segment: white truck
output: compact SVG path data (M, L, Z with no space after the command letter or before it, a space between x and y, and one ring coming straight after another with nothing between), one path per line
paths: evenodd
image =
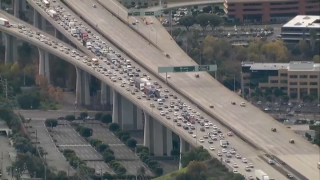
M52 19L57 20L58 16L57 12L55 10L51 9L49 10L47 11L49 12L47 12L51 18L54 18Z
M255 175L257 180L269 180L270 179L268 175L264 172L261 170L255 170Z
M107 55L107 59L110 60L117 60L118 59L115 54L111 53L108 53Z
M150 82L145 78L136 78L135 80L135 84L136 88L137 88L141 91L143 91L145 86L150 84Z
M71 21L70 23L69 21L69 27L72 28L75 26L75 22Z
M224 148L226 148L228 145L229 144L227 140L220 140L220 146Z
M1 26L10 27L10 24L8 20L3 18L0 18L0 24Z
M77 30L75 29L71 29L70 32L73 37L75 37L79 34L77 34Z

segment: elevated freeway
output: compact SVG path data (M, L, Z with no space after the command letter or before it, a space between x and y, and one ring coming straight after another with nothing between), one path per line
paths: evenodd
M246 140L263 151L277 158L280 162L284 162L286 167L296 174L299 172L302 176L308 179L319 179L319 171L317 168L317 162L319 159L319 148L310 144L301 137L277 122L270 116L244 100L236 94L230 91L213 78L207 73L200 73L200 78L195 78L193 73L176 73L171 75L169 82L171 86L178 90L180 94L188 98L200 109L206 112L211 116L220 121L235 131ZM163 66L172 66L195 65L196 63L181 50L168 34L160 29L161 33L157 32L158 28L155 28L158 45L163 51L163 52L151 45L138 34L126 25L113 16L101 6L94 8L90 7L97 1L87 0L80 3L69 0L65 0L65 3L69 5L78 15L90 22L98 23L98 28L102 34L111 39L128 52L140 64L147 67L148 71L157 74L157 68ZM105 3L111 9L117 10L117 5L112 1L100 1ZM246 107L243 107L231 105L231 101L235 101L238 104L242 102L246 102ZM150 30L141 31L145 36L149 36ZM273 127L278 129L277 133L270 132ZM296 144L289 144L289 139L294 139ZM164 56L167 52L172 57L168 59ZM214 109L209 108L210 103L214 105ZM166 79L163 75L158 75L159 78ZM142 29L142 25L137 28Z
M154 119L158 120L162 124L173 132L180 136L180 137L193 146L197 146L200 145L198 140L191 138L188 132L178 127L171 121L169 121L162 116L155 110L150 108L150 101L146 100L139 100L133 95L120 86L121 81L117 82L112 82L111 80L84 63L82 58L78 60L66 53L59 50L59 48L55 48L44 43L39 40L35 37L31 37L24 34L20 32L18 28L7 28L0 25L0 31L10 35L34 45L50 53L63 59L79 68L88 73L96 77L109 86L115 91L114 94L118 93L123 97L127 99L140 109L143 109L144 112ZM266 163L262 161L259 157L261 155L258 151L248 145L236 136L229 139L228 140L232 146L237 147L237 152L248 159L248 161L253 163L256 168L262 169L273 177L278 179L282 179L285 177L283 175L275 170ZM31 26L26 24L27 28L35 32L39 32L54 41L61 43L65 47L73 49L71 46L40 30ZM6 18L13 24L23 23L23 22L7 14L1 13L0 16ZM241 168L239 171L240 172L247 175L253 175L252 172L245 172L244 169L245 164L241 163L241 160L236 159L231 162L238 163ZM225 128L218 122L211 120L214 124L221 128L222 132L226 132L229 130ZM156 137L153 135L156 140L152 140L154 144L159 144L159 138L161 137ZM141 70L143 72L148 72L138 65L134 63L132 64ZM207 133L203 132L197 131L197 135L200 137ZM182 97L178 97L187 104L192 104ZM205 148L209 149L210 144L206 143L202 144ZM94 55L84 49L83 52L94 57ZM170 92L175 93L171 88L165 86L162 88L167 88ZM81 47L81 43L74 41L75 45ZM102 62L100 62L104 67L108 68L110 67ZM216 156L216 152L210 151L213 156ZM154 76L150 75L153 80L157 78ZM217 150L221 151L221 149L217 145ZM80 78L77 76L77 85ZM81 84L84 86L88 86L88 84ZM198 111L203 114L205 112ZM116 48L113 49L117 50Z

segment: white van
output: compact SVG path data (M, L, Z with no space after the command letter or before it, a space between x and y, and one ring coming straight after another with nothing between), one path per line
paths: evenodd
M127 65L131 65L131 61L128 59L125 61Z
M127 66L128 71L132 71L132 66L128 65Z
M163 104L163 100L161 99L157 99L158 104L161 105Z
M92 46L91 42L87 42L86 45L87 49L89 49L89 51L92 47Z

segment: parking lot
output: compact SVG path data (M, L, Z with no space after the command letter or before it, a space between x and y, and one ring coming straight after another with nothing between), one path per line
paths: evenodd
M107 172L111 174L116 174L113 171L106 163L97 161L89 161L85 163L87 164L87 166L95 169L95 171L101 172L102 170L102 174L103 173Z
M126 168L127 172L127 174L136 174L138 169L143 166L144 167L145 167L146 171L147 176L148 175L152 175L151 171L149 169L144 166L142 162L137 160L138 161L120 161L121 164Z
M140 159L135 155L135 153L130 150L126 145L122 144L111 144L109 145L111 149L115 152L115 158L118 160L136 160Z
M81 159L87 161L96 161L103 160L102 155L96 151L93 147L89 146L59 146L59 148L63 150L66 149L70 149L74 151L75 151L76 155Z
M106 144L110 145L115 144L123 144L113 133L106 128L103 127L99 124L86 124L88 123L82 125L86 127L92 128L93 131L92 138L101 140L102 141Z
M54 128L53 129L53 134L52 132L53 138L57 141L57 145L83 145L88 144L75 130L74 128L69 125L60 125Z

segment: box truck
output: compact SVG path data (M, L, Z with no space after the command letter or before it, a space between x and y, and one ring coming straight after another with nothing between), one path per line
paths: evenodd
M255 175L257 180L269 180L269 176L264 172L261 170L255 170Z
M1 26L10 27L10 24L8 20L3 18L0 18L0 24Z
M58 15L56 11L52 9L48 10L48 12L49 16L55 20L59 19L58 18Z
M145 78L136 78L135 81L135 87L139 89L141 91L143 91L145 86L149 84L148 83L149 81Z

